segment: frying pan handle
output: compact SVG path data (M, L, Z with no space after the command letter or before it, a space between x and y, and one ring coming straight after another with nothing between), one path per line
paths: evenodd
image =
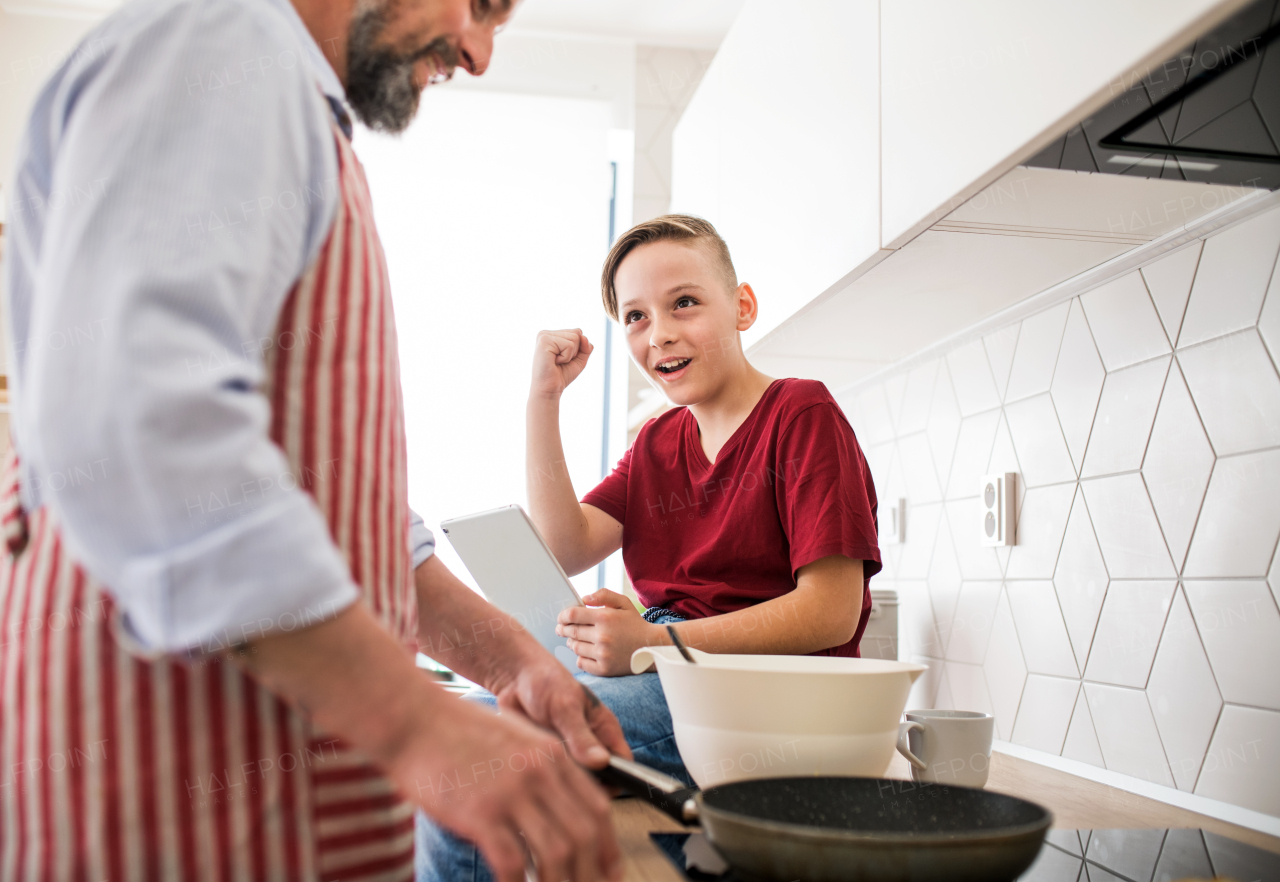
M928 767L925 762L910 751L909 744L909 734L911 730L917 729L923 732L925 728L922 724L912 721L900 723L897 750L914 766L922 772Z
M605 768L594 773L604 784L624 788L636 797L643 799L681 823L694 824L698 822L698 814L694 795L698 792L696 788L688 787L681 781L640 763L613 756Z

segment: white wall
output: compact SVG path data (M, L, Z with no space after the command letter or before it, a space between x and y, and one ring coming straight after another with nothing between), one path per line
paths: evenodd
M879 157L878 2L869 0L748 0L722 45L675 132L672 210L704 216L715 224L728 243L742 281L750 282L761 299L760 321L743 339L749 345L879 249Z
M1280 557L1274 555L1280 531L1280 360L1280 208L1273 208L1072 299L839 396L870 462L880 500L907 499L906 542L884 547L885 566L871 586L898 589L903 653L930 665L910 704L994 712L1000 739L1280 817ZM978 496L982 474L1018 472L1022 494L1017 546L998 550L980 546Z
M607 247L610 107L606 102L441 88L427 93L416 123L398 140L359 131L354 144L367 170L395 297L409 445L410 501L433 528L442 519L525 501L524 420L534 338L538 328L581 327L598 343L601 320L597 273ZM566 394L561 408L568 471L580 493L594 485L600 474L603 360L601 352ZM467 575L440 535L443 559L461 576ZM579 576L580 587L594 589L595 573Z

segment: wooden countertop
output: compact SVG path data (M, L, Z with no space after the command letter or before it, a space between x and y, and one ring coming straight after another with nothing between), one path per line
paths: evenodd
M1056 827L1070 829L1199 827L1280 854L1280 839L1033 763L995 752L987 789L1033 800L1053 811ZM648 833L662 831L679 832L686 828L640 800L624 799L614 801L613 818L625 857L627 882L683 882L681 877L651 842ZM896 753L887 777L909 779L909 765Z

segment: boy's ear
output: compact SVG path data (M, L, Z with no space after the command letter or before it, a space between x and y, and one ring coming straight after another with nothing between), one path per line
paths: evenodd
M753 326L758 317L758 300L751 286L747 283L742 283L737 288L734 295L736 300L737 320L736 329L740 332L746 331Z

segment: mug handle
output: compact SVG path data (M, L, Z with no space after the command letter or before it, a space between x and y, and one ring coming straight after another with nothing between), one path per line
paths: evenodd
M925 728L920 722L908 721L900 724L897 745L897 749L917 770L924 771L928 765L912 753L909 747L909 734L914 728L923 732Z

